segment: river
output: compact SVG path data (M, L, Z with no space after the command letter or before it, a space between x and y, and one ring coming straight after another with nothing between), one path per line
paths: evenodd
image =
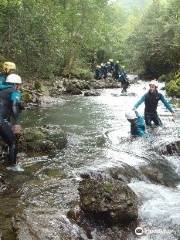
M129 233L126 239L159 240L165 239L172 240L178 240L180 236L180 158L175 153L173 156L163 155L158 150L167 144L179 139L180 109L177 103L176 105L177 117L174 123L170 114L160 102L158 110L163 123L163 127L149 131L149 137L145 139L130 140L130 127L128 122L125 118L125 112L131 109L136 101L147 90L147 83L141 82L131 86L128 90L132 96L122 96L119 89L111 89L101 90L101 96L95 97L71 96L63 96L64 101L62 105L53 107L29 110L23 113L22 122L23 126L31 126L49 124L56 125L60 125L64 131L68 134L68 144L66 148L54 156L48 156L24 159L22 164L25 169L24 173L16 174L9 172L3 173L6 178L9 187L0 197L0 232L3 233L4 239L11 240L16 239L11 228L11 218L17 212L21 213L22 209L30 209L38 208L50 210L55 209L63 214L60 216L65 219L64 213L72 206L72 202L78 201L78 191L77 193L78 182L82 173L103 174L120 167L125 166L133 171L137 172L139 176L130 177L129 185L137 195L139 200L139 227L142 228L144 233L138 237L133 233ZM158 174L163 175L163 181L158 183L147 177L141 169L149 164L158 168ZM75 228L66 218L63 225L72 237L79 233L78 227ZM98 231L93 232L94 239L110 239ZM138 108L139 113L143 114L143 106ZM50 239L66 239L64 238L55 238L53 234ZM50 217L56 219L54 211ZM123 178L129 178L127 173ZM38 218L34 221L38 223ZM115 240L120 238L113 237Z

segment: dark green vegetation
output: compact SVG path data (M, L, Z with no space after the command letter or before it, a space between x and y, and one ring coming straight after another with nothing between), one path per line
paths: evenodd
M121 63L125 65L129 72L135 72L151 78L171 73L177 74L179 70L180 50L180 0L154 0L150 1L142 0L131 1L117 0L111 2L107 0L1 0L0 5L0 62L7 60L16 61L20 72L29 76L35 76L43 78L52 78L57 75L74 76L81 78L92 78L91 71L97 63L105 62L110 58L118 59Z

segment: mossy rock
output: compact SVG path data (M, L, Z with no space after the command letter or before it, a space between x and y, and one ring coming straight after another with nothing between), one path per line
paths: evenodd
M32 142L44 139L46 138L46 134L44 134L41 128L25 128L23 132L23 133L25 137L27 142Z
M67 141L67 135L63 132L59 126L46 125L46 126L41 127L25 128L22 135L19 140L19 146L20 150L25 152L29 155L37 155L50 154L54 153L58 150L60 150L66 147Z
M108 225L129 223L130 222L137 219L138 215L137 198L136 194L129 188L129 186L124 183L119 181L101 180L87 178L82 180L79 184L80 204L81 209L83 210L87 217L92 218L100 223L107 223Z

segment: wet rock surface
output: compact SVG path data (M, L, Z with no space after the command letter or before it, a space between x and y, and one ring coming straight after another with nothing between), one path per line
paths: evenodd
M27 208L22 215L16 215L13 220L13 227L15 232L17 236L16 240L43 240L48 239L57 240L55 239L69 240L73 239L74 240L78 240L83 239L81 236L82 233L80 231L76 226L73 226L66 216L65 217L64 213L57 209L34 209L28 210Z
M136 195L127 185L122 182L118 181L109 181L90 179L87 178L82 180L79 184L80 204L81 209L83 210L86 216L92 218L102 224L106 224L110 225L117 224L126 224L132 221L137 219L138 215L137 206L137 199Z
M176 155L176 153L179 157L180 155L180 140L178 141L177 141L170 143L165 146L165 150L163 151L162 149L163 154Z
M64 94L79 95L83 93L82 91L89 90L97 89L110 88L119 88L121 85L116 81L110 78L109 79L105 79L97 80L93 79L89 80L71 79L61 79L57 80L51 88L50 91L50 96L54 97L58 97L60 95ZM93 96L98 96L96 95L90 95Z
M84 94L84 96L88 97L89 96L100 96L100 93L97 91L85 91Z
M43 127L41 127L25 128L22 135L19 140L20 151L22 151L29 154L30 155L39 155L50 154L57 150L59 150L65 147L67 143L67 137L66 135L59 126L51 125L47 125Z

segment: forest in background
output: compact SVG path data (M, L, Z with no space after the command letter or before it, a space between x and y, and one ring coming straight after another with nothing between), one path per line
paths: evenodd
M119 63L125 65L127 71L151 78L158 77L165 74L169 74L170 78L179 79L180 55L180 0L166 0L140 1L136 0L136 6L134 6L135 2L130 0L126 1L122 0L111 1L105 0L1 0L0 5L0 60L1 64L4 60L13 61L17 64L19 71L25 76L33 76L53 79L54 76L75 76L81 78L91 78L95 65L106 61L110 58L121 61Z

